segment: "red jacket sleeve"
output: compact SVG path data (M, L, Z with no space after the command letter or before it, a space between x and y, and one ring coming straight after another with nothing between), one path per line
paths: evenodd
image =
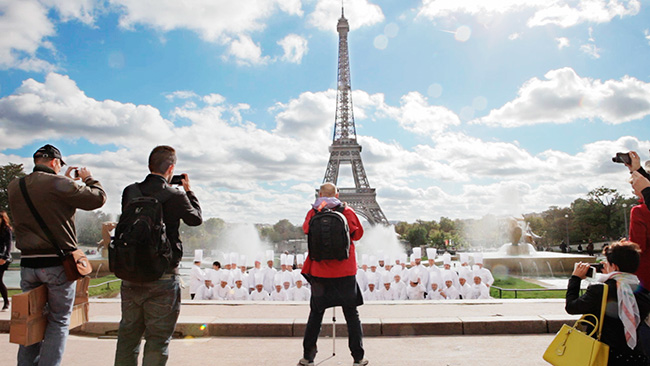
M312 208L311 210L309 210L305 218L305 220L302 227L303 228L303 232L307 235L309 231L309 223L312 217L314 216L315 212Z
M357 241L363 237L364 231L362 226L356 214L352 208L346 207L343 213L348 220L348 224L350 235L352 241Z
M646 220L648 216L646 212L642 212L647 210L647 208L641 205L633 207L630 213L630 217L629 240L639 245L642 252L646 252L647 242L647 224Z

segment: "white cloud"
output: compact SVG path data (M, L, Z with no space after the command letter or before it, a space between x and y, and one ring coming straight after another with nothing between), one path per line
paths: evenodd
M349 20L350 29L353 30L366 26L370 26L384 21L385 17L380 6L374 4L368 0L350 0L345 3L345 17ZM338 0L318 0L314 12L308 16L309 23L321 30L336 32L336 27L337 21L341 16L341 2Z
M198 97L198 95L192 91L183 90L181 91L176 91L165 95L166 99L170 101L173 101L177 99L193 99Z
M568 123L581 119L598 119L611 124L618 124L642 118L650 114L650 84L629 76L625 76L619 80L611 80L603 81L586 77L581 77L570 67L550 71L545 75L546 81L535 78L529 80L520 88L517 98L498 109L492 110L487 116L473 121L475 123L485 124L493 126L513 127L543 123Z
M0 99L0 149L20 148L35 142L84 139L96 145L107 145L111 151L77 154L63 153L70 164L88 166L107 190L109 198L105 211L118 213L122 188L131 182L141 180L147 173L146 160L151 148L159 143L176 146L179 156L177 171L188 173L207 217L220 217L230 222L275 222L284 217L300 224L326 169L337 91L307 92L269 109L278 124L272 131L261 129L246 118L249 105L228 101L219 94L197 95L191 91L171 93L180 104L169 116L187 121L181 126L175 126L154 107L89 98L68 76L49 74L43 83L28 78L14 94ZM388 117L407 130L431 135L428 142L407 149L395 141L386 142L374 137L358 136L370 184L377 189L379 203L390 220L438 219L442 215L450 217L479 217L485 214L515 214L543 210L552 205L566 205L593 188L603 185L627 192L625 168L610 162L613 151L648 151L650 142L627 136L614 141L599 141L583 146L575 155L549 149L535 155L513 142L487 141L463 133L446 131L446 127L457 124L457 118L450 112L428 104L427 100L416 92L406 93L398 106L387 105L383 95L354 91L355 113L361 121ZM585 85L606 85L610 90L639 81L632 80L601 82L575 77ZM30 158L0 153L0 163L21 162L31 171ZM446 123L430 124L434 120L443 119Z
M591 57L595 59L601 58L600 57L600 53L601 49L600 49L594 44L589 43L591 44L585 44L580 47L580 50Z
M508 36L508 39L512 41L515 40L520 39L521 37L521 33L512 33L512 34Z
M633 16L638 14L640 10L640 2L636 0L611 0L607 1L603 0L580 0L575 6L571 6L576 2L570 1L557 1L544 8L538 10L533 17L528 20L528 27L542 26L549 24L556 25L565 28L571 27L583 23L605 23L609 22L616 17Z
M648 40L650 46L650 30L646 29L645 31L644 29L644 35L646 39L647 40Z
M292 63L300 64L303 57L308 51L308 42L305 38L295 34L289 34L284 38L277 42L283 49L284 53L282 60Z
M269 56L263 56L259 44L254 42L251 37L251 33L263 31L266 27L265 21L279 10L290 15L302 16L301 0L194 0L191 7L187 2L172 0L111 0L111 4L121 14L119 24L126 29L134 29L136 25L144 25L162 32L167 32L179 29L186 29L197 33L203 40L227 45L226 58L231 57L240 65L258 65L268 62Z
M606 23L617 17L632 16L637 15L640 9L640 2L636 0L512 0L491 1L479 0L422 0L422 4L417 15L432 19L441 19L450 18L460 14L467 14L478 17L480 21L484 22L489 18L510 13L518 13L531 10L535 12L527 21L527 27L541 26L550 24L566 28L583 23Z
M49 11L55 9L62 21L78 20L88 25L92 25L94 21L95 5L94 0L22 0L18 1L6 0L0 0L0 69L19 69L27 71L44 72L57 70L56 66L38 57L36 52L42 49L56 52L53 46L47 39L56 35L56 26L48 16Z
M241 65L257 65L266 64L269 60L269 56L262 56L262 51L260 45L253 42L249 35L240 35L239 39L235 40L231 42L227 52L227 56L231 56L235 58L236 62Z
M560 37L555 39L558 43L558 49L562 49L570 46L570 41L568 38L564 37Z
M411 92L400 99L400 107L394 107L386 105L382 106L382 111L389 117L397 120L402 127L407 130L418 134L429 135L441 132L449 126L460 125L460 120L457 115L446 108L441 106L433 106L429 105L426 97L417 92Z

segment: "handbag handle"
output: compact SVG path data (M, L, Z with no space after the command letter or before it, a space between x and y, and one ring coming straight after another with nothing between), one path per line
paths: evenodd
M607 302L608 293L609 287L605 282L604 284L603 295L601 305L600 319L599 322L598 333L597 340L600 341L604 319Z
M584 314L581 318L576 321L573 327L574 328L578 328L579 323L580 324L584 324L588 325L592 327L592 331L588 334L591 338L599 328L599 321L597 317L595 315L591 314ZM593 321L586 320L590 317L591 317L595 320Z
M63 251L58 245L56 240L53 234L48 227L41 216L36 209L28 193L25 181L25 177L21 177L19 181L19 185L24 198L32 214L54 248L58 251L57 255L62 259L65 257L65 253Z

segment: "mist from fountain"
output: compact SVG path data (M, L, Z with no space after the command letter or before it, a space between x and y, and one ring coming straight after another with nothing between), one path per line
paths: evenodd
M367 226L364 230L364 236L355 245L359 258L364 254L373 255L375 256L386 255L390 256L394 259L406 252L405 248L400 242L397 234L393 225L387 226L378 225L374 226Z
M227 224L215 243L206 246L204 250L204 262L219 260L220 262L223 258L223 255L235 252L246 257L247 265L252 266L256 255L263 259L266 251L273 248L271 244L261 239L258 231L253 224Z

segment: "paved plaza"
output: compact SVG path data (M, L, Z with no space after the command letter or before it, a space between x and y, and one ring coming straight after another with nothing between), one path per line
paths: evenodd
M523 366L549 365L542 359L543 352L554 336L547 335L437 336L415 337L370 337L363 340L367 357L373 366L437 365L444 366ZM250 337L240 338L206 337L208 338L176 339L171 342L169 365L215 366L245 365L262 366L294 366L302 355L301 338L258 338ZM116 340L91 337L71 336L68 341L62 364L66 366L108 366L113 364ZM318 345L320 351L315 361L323 366L352 365L352 359L347 348L347 338L336 338L336 357L319 363L332 355L332 338L320 338ZM17 346L8 342L8 334L0 334L0 365L16 365Z

